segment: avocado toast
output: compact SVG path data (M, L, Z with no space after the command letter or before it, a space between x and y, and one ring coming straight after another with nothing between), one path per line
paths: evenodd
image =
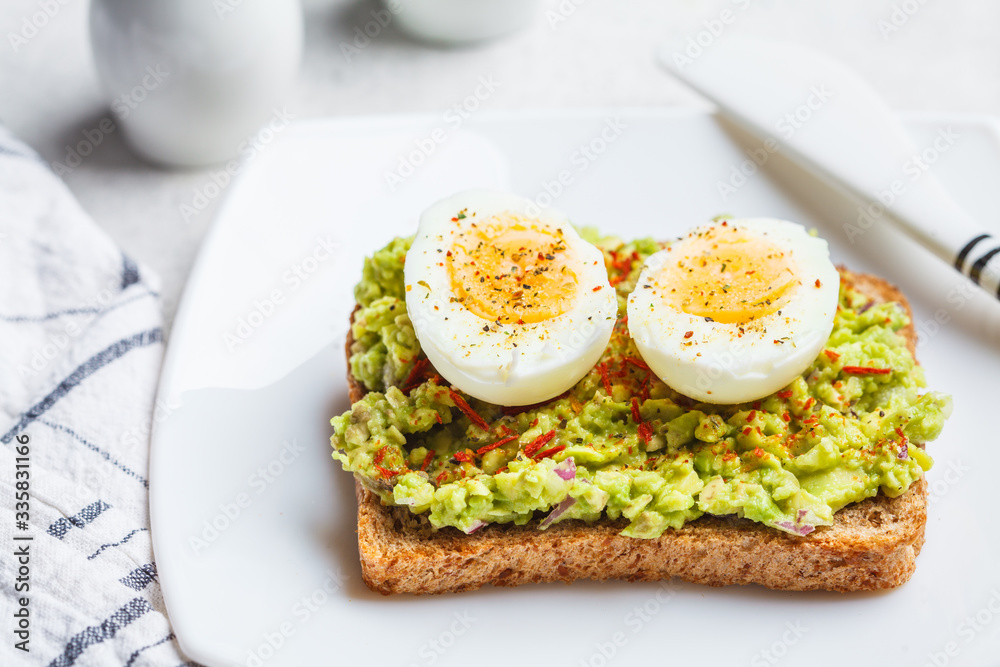
M335 456L358 474L359 540L365 582L382 593L433 593L473 589L488 583L503 585L583 578L659 579L672 576L707 584L758 583L772 588L850 591L894 587L912 575L925 524L925 485L921 476L930 459L912 444L935 438L945 411L944 398L907 391L908 399L882 411L877 404L891 381L913 384L921 375L912 357L915 339L904 297L883 281L842 271L843 317L839 353L831 347L806 376L766 399L742 406L704 406L662 387L630 352L628 338L612 339L607 357L570 393L540 406L511 410L463 399L438 378L406 336L391 326L356 320L348 345L352 411L335 420ZM564 487L562 497L536 492L524 503L501 499L488 506L456 503L450 493L480 479L509 483L510 475L555 472L566 479L566 461L592 474L572 504ZM659 247L640 244L603 244L612 284L624 295L632 290L641 260ZM849 464L795 457L821 458L831 435L852 436L855 432L828 424L833 404L840 408L839 418L874 434L868 443L826 455L848 457ZM762 501L694 499L712 477L768 491ZM415 428L416 437L384 431L394 408L437 420L439 424ZM392 263L377 257L368 263L358 302L370 306L385 295L364 293L375 274L386 286L394 280ZM789 499L768 476L789 474L783 465L817 493ZM608 500L606 491L625 474L631 478L631 496ZM859 354L896 364L901 378L893 381ZM579 423L590 401L598 401L607 419ZM390 351L384 344L388 340L405 341ZM673 488L666 488L650 472L662 475ZM863 473L843 481L844 470ZM416 493L430 484L434 495Z

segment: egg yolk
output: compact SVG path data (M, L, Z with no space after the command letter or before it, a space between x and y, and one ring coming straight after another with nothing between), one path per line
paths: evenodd
M667 302L674 308L692 315L709 318L715 322L743 324L774 313L787 304L798 284L794 264L788 252L759 236L749 234L735 227L720 225L673 245L675 256L661 271L657 281Z
M578 279L573 267L576 256L568 246L560 229L541 226L516 216L500 216L470 224L466 219L446 257L453 296L478 317L500 324L539 322L559 316L568 310L575 301L578 290Z

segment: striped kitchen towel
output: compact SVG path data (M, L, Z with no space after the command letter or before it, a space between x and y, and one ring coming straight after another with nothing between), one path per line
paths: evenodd
M149 431L156 412L155 391L164 348L156 279L121 252L84 213L64 185L33 152L0 127L0 554L0 665L97 666L181 665L185 662L172 633L160 591L150 537L148 506Z

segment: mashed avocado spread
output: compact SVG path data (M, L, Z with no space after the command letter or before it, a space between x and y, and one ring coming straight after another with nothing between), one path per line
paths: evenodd
M758 402L734 405L700 404L670 389L647 369L628 334L624 307L645 258L663 246L647 239L627 243L584 229L583 236L603 250L611 281L619 297L619 320L601 361L567 393L541 405L510 408L484 403L453 390L429 366L408 319L404 298L403 263L411 239L397 238L365 261L363 276L354 293L360 308L354 315L350 372L370 393L333 421L333 457L387 504L408 506L413 513L427 513L433 527L453 526L469 533L495 521L523 524L540 515L539 529L565 519L628 519L623 535L652 539L704 514L736 515L801 536L832 522L836 510L879 493L900 496L933 464L921 445L937 437L950 410L949 397L924 390L924 375L898 331L909 323L899 303L876 303L843 283L832 335L822 353L808 369L784 389Z

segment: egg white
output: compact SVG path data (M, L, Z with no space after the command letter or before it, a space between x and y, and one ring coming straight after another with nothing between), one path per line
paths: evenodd
M839 274L830 260L827 241L809 235L801 225L776 219L729 219L726 224L762 238L785 251L793 267L798 283L789 300L779 311L759 318L750 323L726 323L707 320L672 307L662 296L670 286L658 284L657 275L666 262L675 261L686 240L721 222L704 225L647 259L627 306L629 331L639 352L654 373L669 386L684 395L707 403L728 404L757 400L781 389L804 371L816 358L830 337L839 297Z
M579 236L564 214L552 209L540 209L530 200L509 194L482 190L465 191L434 204L422 214L416 236L406 256L404 270L407 309L420 345L439 374L455 387L472 396L491 403L508 406L527 405L549 400L573 386L595 365L608 344L617 316L617 298L609 280L602 252ZM579 283L573 303L562 314L536 323L498 325L473 313L454 298L449 272L442 259L463 226L508 213L530 219L537 226L559 229L568 248L579 260L573 266ZM455 221L460 211L466 217Z

